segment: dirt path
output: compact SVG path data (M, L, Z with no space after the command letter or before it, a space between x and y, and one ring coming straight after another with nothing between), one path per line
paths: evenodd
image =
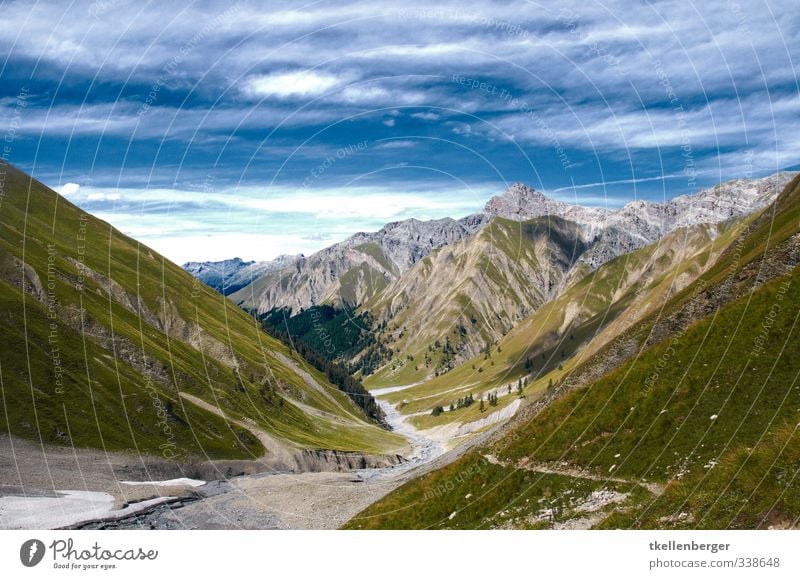
M665 485L658 483L648 482L601 475L573 467L566 466L555 468L555 467L538 464L533 464L522 461L519 461L515 464L497 459L494 455L484 453L483 457L489 462L500 466L516 468L538 473L566 476L574 478L579 478L601 482L612 482L640 486L646 489L658 497L665 491Z

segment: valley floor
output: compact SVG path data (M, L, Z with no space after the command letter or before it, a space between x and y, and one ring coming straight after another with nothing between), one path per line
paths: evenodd
M227 476L231 468L242 469L243 462L214 461L191 467L149 457L47 446L5 436L0 441L0 528L59 528L252 529L336 529L367 507L410 479L461 454L461 447L446 454L443 443L418 431L388 402L380 402L393 429L407 439L411 450L402 464L380 468L359 469L348 472L257 472L236 476ZM158 481L133 484L122 481Z

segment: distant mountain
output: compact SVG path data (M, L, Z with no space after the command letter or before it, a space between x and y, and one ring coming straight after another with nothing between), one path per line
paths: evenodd
M482 216L472 216L458 221L450 218L428 221L413 219L390 223L375 233L358 233L343 241L320 251L307 258L301 257L286 267L269 271L251 284L231 294L231 299L242 307L262 313L278 308L289 308L295 311L324 303L352 306L365 302L435 249L458 241L471 235L487 222Z
M257 458L279 468L306 468L309 455L322 449L376 454L393 453L405 440L371 422L349 396L285 346L262 331L251 317L161 255L83 211L52 190L10 165L0 163L4 178L0 222L0 368L3 387L0 402L0 432L44 443L136 452L180 460Z
M283 268L304 257L301 253L295 256L282 255L273 260L265 261L244 261L238 257L216 262L188 262L183 265L183 269L201 281L224 295L228 295L248 285L266 273Z

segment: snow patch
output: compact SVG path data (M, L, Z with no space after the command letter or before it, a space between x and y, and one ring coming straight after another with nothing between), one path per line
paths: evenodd
M185 486L198 487L207 483L203 480L193 479L184 477L182 478L173 479L162 481L119 481L121 484L135 486L157 486L161 487L178 486Z
M40 497L10 496L0 497L0 529L55 529L69 526L88 521L100 519L116 519L125 517L158 504L174 499L176 497L160 497L131 504L121 509L113 510L114 498L111 494L102 492L71 490L64 490L51 497Z

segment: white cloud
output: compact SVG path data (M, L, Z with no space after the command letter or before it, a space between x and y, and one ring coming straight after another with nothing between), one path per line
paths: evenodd
M252 97L267 97L271 96L282 98L293 96L317 96L325 93L341 83L341 78L324 72L306 71L292 71L251 77L245 81L243 88L245 94Z
M377 145L377 148L382 149L410 149L416 147L417 143L415 141L404 139L393 139L384 141Z
M89 189L86 190L85 201L90 202L117 201L122 200L122 195L117 191L101 191Z
M267 260L276 258L280 255L302 253L309 255L339 240L310 240L300 235L290 234L283 235L277 234L223 232L206 235L189 235L167 236L163 235L149 236L137 236L141 241L177 264L182 264L188 261L218 261L238 256L246 260ZM127 232L135 237L135 232Z
M58 191L62 196L67 197L76 193L77 193L80 188L80 185L75 183L70 182L65 184L58 188Z
M79 203L86 202L88 210L127 234L152 247L177 263L194 260L224 259L236 255L246 259L269 259L284 253L311 253L360 231L377 230L387 222L409 218L430 219L471 214L479 209L491 195L497 193L496 187L486 185L456 195L432 184L424 189L439 192L429 195L421 191L402 191L392 188L345 187L311 191L298 190L292 187L242 188L225 193L203 193L201 197L194 191L163 189L82 189ZM124 201L113 211L92 211L91 202L107 200L113 196ZM170 212L148 208L170 205ZM206 208L197 208L197 203L209 204Z
M480 207L482 195L476 194L473 198L447 195L437 196L414 193L402 193L374 190L365 190L341 188L318 193L288 192L273 194L266 193L259 197L239 197L231 200L237 207L274 213L305 214L317 219L364 219L388 221L397 218L430 215L437 217L466 215Z
M436 121L440 119L440 117L438 114L431 112L420 112L411 114L411 117L421 120L432 121Z

